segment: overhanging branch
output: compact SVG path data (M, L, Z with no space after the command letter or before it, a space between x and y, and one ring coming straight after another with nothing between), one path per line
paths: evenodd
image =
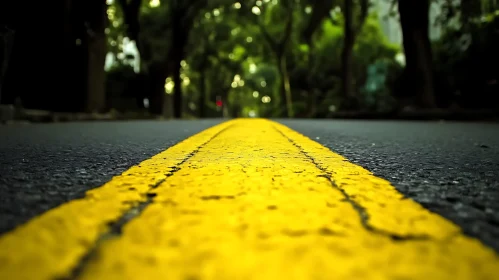
M369 0L360 0L360 12L358 21L358 25L355 33L357 34L361 31L364 24L368 15L369 7Z
M335 0L315 0L312 9L312 13L309 20L307 25L302 33L302 37L306 42L310 42L313 35L320 25L324 19L329 16L330 11L335 3Z

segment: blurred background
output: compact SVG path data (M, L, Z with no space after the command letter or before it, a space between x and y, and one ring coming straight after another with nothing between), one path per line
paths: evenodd
M4 1L0 19L1 103L3 107L52 112L127 114L131 117L158 116L165 118L251 117L329 118L345 114L393 114L406 111L499 111L499 0L268 0L67 0L63 1Z

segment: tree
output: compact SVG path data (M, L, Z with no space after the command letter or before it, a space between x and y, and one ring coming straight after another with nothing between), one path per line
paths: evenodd
M231 29L234 25L233 19L226 15L224 4L218 7L215 5L210 5L203 16L200 17L195 21L187 49L189 55L187 56L189 68L197 73L197 101L198 117L203 118L207 116L207 100L213 100L211 93L211 89L214 85L209 81L213 81L213 77L209 80L209 72L217 72L216 77L227 76L225 86L227 93L230 89L230 85L233 74L225 71L217 71L213 69L223 60L227 47L227 40L232 45L236 42L232 40L230 33Z
M318 89L317 76L323 76L316 71L318 67L318 61L314 58L317 56L316 43L313 39L314 34L316 34L318 30L322 32L322 24L324 20L329 18L332 8L337 5L337 1L321 0L310 0L305 2L305 7L302 7L302 11L306 12L307 8L311 8L311 15L307 18L304 14L300 15L304 18L304 26L301 32L301 38L305 43L307 47L303 49L307 56L307 64L306 68L308 73L304 75L307 77L305 82L308 89L307 92L307 111L306 116L310 117L315 115L317 110L317 96L321 91Z
M119 0L123 11L123 16L127 29L128 36L135 41L141 56L141 71L144 77L144 82L149 92L150 106L150 112L156 115L163 115L165 96L164 86L166 78L171 75L174 83L173 104L174 118L182 118L183 105L182 80L180 76L182 60L186 59L186 49L190 32L197 16L201 10L207 6L208 0L194 0L190 1L168 0L156 7L146 9L141 0Z
M344 18L344 41L342 55L342 78L343 96L345 104L342 108L349 109L353 109L358 107L358 101L353 84L354 80L353 73L353 50L355 43L356 36L363 26L368 13L369 4L369 0L360 0L360 11L357 22L354 19L354 12L355 8L353 0L345 0L343 12Z
M5 75L8 68L9 60L11 53L14 36L15 32L6 26L0 26L0 83L0 103L2 100L2 87L4 80Z
M105 31L107 24L107 4L103 1L89 1L86 6L86 13L87 15L85 25L86 29L87 53L87 89L86 112L103 112L106 108L105 76L104 65L107 52L107 45Z
M122 11L123 20L126 26L126 33L130 39L136 42L139 53L143 53L142 41L140 37L140 29L141 31L139 19L140 17L140 13L143 2L142 0L117 0L120 6Z
M435 76L435 98L439 107L446 107L474 109L499 109L497 99L499 71L494 70L498 60L499 37L496 32L499 25L499 2L495 1L482 0L480 1L442 1L436 2L443 8L437 23L442 25L442 36L432 44Z
M286 56L286 52L290 46L289 45L291 35L293 28L293 13L294 1L290 0L280 0L279 5L268 4L267 10L268 8L269 17L273 18L270 24L274 24L274 20L284 22L284 29L280 38L270 33L267 26L262 21L261 17L257 16L256 19L256 23L259 27L262 34L274 56L280 79L280 99L284 102L286 110L286 116L290 118L294 116L293 108L293 104ZM254 13L260 14L259 10L265 10L263 6Z
M429 23L429 14L430 0L398 0L398 6L403 37L403 44L406 60L406 67L404 71L404 83L403 90L407 92L410 96L416 98L416 104L423 108L436 108L434 93L433 80L432 51L428 33Z
M103 69L106 50L104 30L106 26L106 3L102 1L96 4L78 0L70 0L63 3L49 2L38 2L30 3L30 8L26 9L21 5L13 9L4 9L12 18L6 22L8 27L15 32L9 63L6 73L2 102L13 103L20 100L23 107L28 108L56 111L76 112L89 111L101 111L105 109L104 73ZM42 22L46 22L45 30L41 33L37 27ZM60 18L60 21L46 21L47 18ZM46 70L49 65L51 70Z
M317 30L321 27L323 20L328 18L331 10L335 4L336 1L328 0L310 0L309 3L312 10L311 15L308 19L306 24L301 33L302 39L309 44L311 43L312 37Z
M174 117L177 118L181 118L183 109L181 80L180 76L181 62L186 56L186 48L189 36L196 17L202 8L204 8L207 4L207 0L193 0L189 1L175 0L171 0L170 15L169 13L171 28L171 44L169 54L168 56L172 73L174 85L173 101Z
M125 26L125 33L131 40L135 41L140 57L140 75L145 94L150 103L149 110L153 115L164 115L165 92L164 88L166 79L169 74L167 49L169 45L167 42L171 26L167 23L169 10L168 2L162 4L158 7L148 9L143 0L119 0L118 3L122 11L121 15Z

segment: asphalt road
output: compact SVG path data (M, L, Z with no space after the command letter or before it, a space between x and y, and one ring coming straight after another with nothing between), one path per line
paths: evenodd
M74 198L82 197L86 190L97 187L136 164L162 151L184 139L209 127L218 124L222 120L159 122L154 121L85 123L64 123L0 126L0 233L7 231L35 216Z
M320 143L391 182L403 194L419 202L427 208L453 221L462 227L467 234L478 238L499 252L499 124L416 122L283 120L282 123ZM64 202L82 196L86 190L99 186L133 165L152 156L187 137L204 129L221 122L221 120L199 121L78 123L0 126L0 233L7 231L35 216Z

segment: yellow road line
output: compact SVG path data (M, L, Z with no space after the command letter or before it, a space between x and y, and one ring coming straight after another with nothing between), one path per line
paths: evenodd
M152 201L141 214L124 225L120 234L101 240L77 276L82 279L364 279L496 279L499 263L497 254L474 239L464 236L457 226L398 193L390 184L317 143L282 125L266 120L236 120L219 125L193 137L144 163L90 193L83 200L71 202L44 214L0 239L0 279L46 279L55 275L67 275L105 229L107 222L115 220L131 207L125 201L144 202L148 193ZM182 163L182 167L165 180L166 168ZM132 186L138 190L133 197L128 188ZM151 181L153 185L162 182L155 189L148 186Z
M264 120L237 120L234 125L205 146L176 173L157 188L153 203L138 217L123 227L123 235L103 242L81 275L82 279L337 279L496 279L499 263L496 254L473 239L463 236L458 227L399 194L387 181L374 177L371 173L299 134L279 124Z
M131 168L102 186L87 192L84 198L72 201L47 212L10 232L0 237L0 279L10 280L25 279L52 279L56 277L67 277L85 254L90 250L101 235L109 230L111 223L117 221L124 213L148 199L148 192L161 182L181 164L206 143L231 124L225 123L206 130Z

